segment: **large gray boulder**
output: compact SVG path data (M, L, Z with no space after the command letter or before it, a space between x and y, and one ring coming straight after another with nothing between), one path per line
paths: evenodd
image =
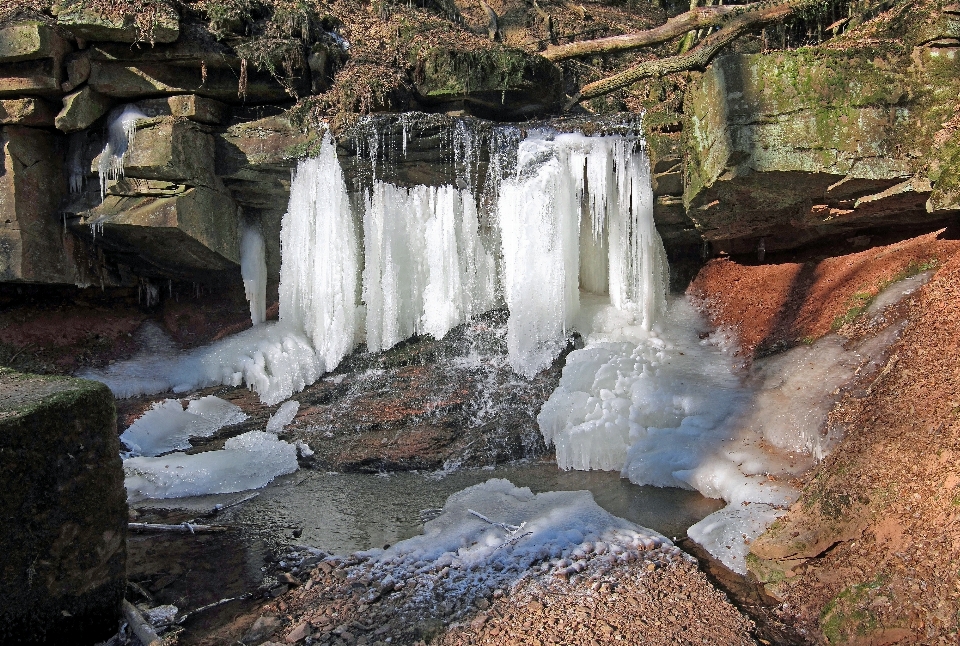
M0 367L0 513L0 641L5 643L89 644L108 638L119 626L121 604L125 590L127 509L113 395L104 384L72 378L21 374Z

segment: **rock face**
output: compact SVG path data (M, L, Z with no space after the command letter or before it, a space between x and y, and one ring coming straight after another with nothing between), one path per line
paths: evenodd
M762 240L766 250L792 248L823 237L847 235L874 228L919 226L940 221L957 214L955 169L956 126L949 127L958 88L957 59L953 45L925 45L909 50L898 45L884 48L802 49L770 55L736 55L716 60L688 95L684 203L704 237L721 249L736 253L755 251ZM955 23L954 17L944 17L944 25Z
M72 256L72 240L63 236L63 222L58 213L58 207L65 190L62 168L57 158L55 136L47 131L19 126L4 126L0 131L0 145L2 149L2 166L0 170L0 281L11 282L65 283L72 284L76 281L76 270Z
M507 48L487 49L465 52L438 48L418 53L415 60L414 85L422 103L444 111L465 110L469 113L489 118L520 119L556 108L563 97L560 69L540 56L532 56L523 51Z
M0 642L13 643L78 644L103 640L117 630L125 587L127 509L112 393L102 384L78 379L24 375L0 367L0 485L4 493L0 500L0 548L4 556L0 563Z

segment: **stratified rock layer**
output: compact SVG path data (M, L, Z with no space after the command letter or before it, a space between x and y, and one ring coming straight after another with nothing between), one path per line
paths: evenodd
M102 384L78 379L20 374L0 367L0 520L0 643L80 644L104 640L117 629L125 585L127 509L112 393Z
M763 247L766 251L791 248L822 238L887 227L925 226L954 216L959 208L953 160L957 154L955 126L950 125L960 81L956 47L931 42L910 48L901 43L878 46L816 47L772 54L728 56L715 61L687 96L685 206L704 237L730 253L745 253ZM957 16L943 16L944 30L960 21ZM909 40L923 42L925 36L914 34Z

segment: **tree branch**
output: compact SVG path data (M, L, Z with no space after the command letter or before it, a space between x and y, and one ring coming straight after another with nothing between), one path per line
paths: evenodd
M750 5L719 5L699 7L670 19L663 25L640 32L585 41L574 42L564 45L551 45L542 53L543 57L555 62L572 58L601 53L615 53L654 45L669 41L694 29L715 26L732 13L741 12L750 8L759 8L763 3L755 3Z
M728 19L723 28L702 40L698 46L686 53L677 56L640 63L618 74L589 84L583 87L578 95L572 98L567 107L571 107L581 101L603 95L630 85L642 79L695 69L703 69L717 53L721 49L745 33L759 27L781 21L798 11L818 4L819 0L786 0L773 4L767 2L750 5L733 6L741 12Z

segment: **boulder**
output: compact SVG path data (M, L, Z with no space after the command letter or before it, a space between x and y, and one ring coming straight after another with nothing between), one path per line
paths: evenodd
M67 79L62 83L61 88L64 92L71 92L89 79L90 71L90 50L74 53L68 56L66 62L66 69Z
M63 72L59 61L55 59L41 59L11 63L0 63L0 98L18 98L27 95L58 97L62 94L61 87L63 76Z
M10 24L0 29L0 97L20 97L25 94L47 96L60 95L63 77L63 57L71 51L71 45L48 26L42 23L29 21Z
M837 50L810 48L764 55L731 55L716 60L688 93L684 132L687 138L684 200L689 214L705 238L733 254L753 251L762 239L767 251L796 247L816 239L874 228L931 226L955 213L955 200L930 198L946 189L934 186L929 172L942 156L950 157L950 145L937 152L937 128L952 117L952 104L960 88L957 59L940 57L928 65L918 65L898 50L880 51L869 48ZM939 184L950 178L950 162L940 164Z
M71 45L60 36L50 27L40 22L32 21L11 24L0 29L0 63L6 63L45 59L62 59L65 54L71 51Z
M164 2L153 2L149 6L153 13L139 13L132 10L109 12L85 2L74 0L59 3L57 10L57 24L79 38L92 41L106 41L122 43L168 43L176 41L179 36L179 15L171 5Z
M82 89L63 97L63 108L56 117L55 124L58 129L66 133L76 132L87 128L108 111L112 105L111 99L86 86Z
M58 212L58 207L65 191L62 156L58 154L55 136L50 132L19 126L4 126L0 131L0 145L2 149L0 172L0 281L6 281L75 284L77 274L72 255L72 238L63 235L63 224Z
M39 98L14 99L0 100L0 125L18 125L36 127L53 127L57 113L52 104Z
M0 549L4 555L0 562L0 643L76 644L103 641L116 632L120 622L120 608L125 590L127 507L113 396L104 384L65 377L25 375L0 367L0 519Z
M192 187L159 181L123 180L113 187L100 205L84 213L74 227L77 232L87 235L93 234L95 243L114 259L132 268L139 275L154 276L207 283L224 273L236 270L239 260L239 249L236 205L228 195L202 186Z

